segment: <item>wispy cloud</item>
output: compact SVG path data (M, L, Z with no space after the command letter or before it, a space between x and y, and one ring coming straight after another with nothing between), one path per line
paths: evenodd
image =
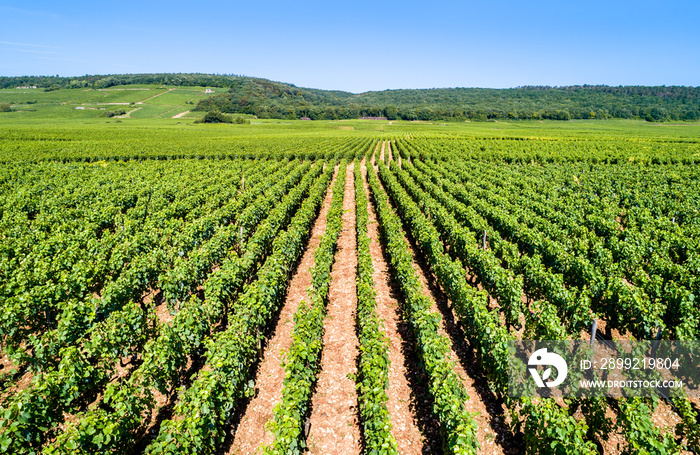
M18 21L22 21L26 20L26 15L34 18L31 20L42 21L47 21L51 24L56 24L60 23L66 25L76 25L75 23L70 21L68 16L63 15L53 11L43 10L34 10L12 7L0 5L0 11L4 11L8 13L3 16L11 16L4 18L8 20L15 19ZM25 16L24 18L20 16Z
M0 45L4 45L16 47L42 48L49 49L61 49L60 47L42 44L24 43L5 41L0 41Z
M84 63L84 61L75 59L56 57L52 57L40 56L39 58L42 60L58 61L69 62L73 62Z
M46 16L51 17L55 19L61 17L58 14L46 11L35 10L31 10L13 7L7 6L0 6L0 10L27 15L40 16Z
M17 49L18 52L28 53L39 54L59 55L63 54L61 52L51 51L40 50L30 49Z

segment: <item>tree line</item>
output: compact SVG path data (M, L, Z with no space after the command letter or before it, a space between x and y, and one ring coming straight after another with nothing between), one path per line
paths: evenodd
M229 88L228 92L211 96L199 102L195 110L256 115L260 118L356 119L363 117L385 117L390 120L432 120L551 119L555 120L620 118L659 121L700 120L700 87L658 86L617 86L591 85L559 87L529 86L505 89L463 88L386 90L355 94L347 92L301 88L294 85L257 78L228 74L173 73L161 74L89 75L75 77L43 76L0 77L0 89L36 85L39 89L52 90L71 88L106 88L114 86L136 84L158 84L174 86L203 86Z

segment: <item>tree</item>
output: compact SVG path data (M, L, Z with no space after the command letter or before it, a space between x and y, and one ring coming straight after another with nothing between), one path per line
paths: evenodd
M647 111L645 116L645 120L651 122L656 122L666 120L668 116L668 111L664 108L654 107Z
M390 105L385 107L384 112L388 120L396 120L398 117L398 111L397 107L393 105Z
M200 120L195 123L232 123L233 119L229 116L224 114L217 110L213 110L206 113L204 117Z

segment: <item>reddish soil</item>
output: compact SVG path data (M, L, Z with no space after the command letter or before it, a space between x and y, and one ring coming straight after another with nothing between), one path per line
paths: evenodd
M155 307L155 314L157 322L159 326L164 325L170 325L174 318L174 314L171 314L167 304L162 300L162 293L158 292L153 299L153 304ZM146 305L149 303L144 300L144 304Z
M342 218L343 226L338 239L338 247L331 273L331 279L320 372L315 393L312 399L312 410L310 418L310 431L307 443L311 454L338 455L360 454L360 443L360 430L357 417L357 395L354 380L350 378L357 373L356 362L358 355L358 342L355 330L355 316L357 304L355 279L357 262L356 252L353 165L349 164L345 171L345 193Z
M16 367L14 363L5 352L2 356L0 359L0 372L4 372L5 371Z
M660 429L663 434L669 433L674 434L675 425L681 422L680 418L667 401L660 400L657 409L651 414L651 419L655 425ZM625 436L614 429L610 434L608 441L599 441L604 455L618 455L627 449L627 442ZM617 407L613 410L612 406L608 406L606 412L606 416L611 419L614 425L616 425L618 416L617 411ZM678 454L687 455L691 455L692 451L682 450ZM579 410L574 416L578 419L583 417ZM688 443L684 439L683 444Z
M490 454L519 453L520 449L512 433L508 430L504 406L498 402L489 389L482 370L477 364L474 349L465 342L466 338L456 323L456 319L448 300L437 284L426 263L420 259L415 243L409 234L408 239L412 246L413 266L424 288L424 293L429 297L433 304L433 311L442 315L440 333L448 337L451 341L450 359L455 363L455 371L460 377L470 399L465 404L465 408L470 412L479 414L475 417L478 425L477 432L477 439L481 448L479 453Z
M3 389L0 393L0 401L3 401L20 393L30 387L34 378L34 374L28 369L24 369L24 371L21 370L9 380L8 383L3 385Z
M314 225L309 243L288 288L286 299L273 332L263 352L263 357L259 365L256 377L256 395L247 406L234 435L233 442L227 453L253 454L262 452L262 447L273 443L273 435L264 428L272 417L275 404L281 400L284 376L284 354L291 347L293 324L293 316L302 300L308 300L307 288L311 285L310 271L313 265L313 253L318 246L326 228L326 219L332 198L332 192L330 188L324 200L320 213ZM333 183L338 175L337 171Z
M399 168L403 169L402 168L402 159L400 154L398 154L397 157Z
M619 455L628 447L625 438L619 433L613 431L610 433L608 441L599 441L603 450L603 455ZM606 411L606 417L612 420L615 425L617 421L617 414L609 405Z
M682 422L681 417L675 412L670 403L664 400L659 400L659 404L656 410L652 413L651 418L656 427L660 428L663 434L669 433L674 434L676 425ZM681 451L682 454L692 453L685 451Z
M392 433L397 443L399 453L407 455L421 454L424 447L428 448L420 431L414 411L415 405L410 381L412 370L408 368L409 360L404 354L404 340L399 330L399 326L405 326L400 317L400 306L393 291L388 265L383 255L380 243L376 216L373 206L369 203L368 218L368 234L371 240L370 245L370 251L373 263L373 279L376 291L377 313L384 323L385 331L389 340L389 360L390 364L387 407L392 424ZM368 199L369 192L366 180L366 168L363 160L362 171Z

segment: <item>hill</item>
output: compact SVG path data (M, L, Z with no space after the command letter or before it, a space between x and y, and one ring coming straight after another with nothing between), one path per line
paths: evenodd
M291 84L271 81L266 79L233 75L183 74L160 74L98 75L69 78L53 76L0 77L0 88L11 89L36 86L36 90L53 91L62 89L103 90L111 87L129 85L163 85L171 87L215 87L221 89L211 96L197 98L192 110L207 111L217 109L223 112L251 114L263 118L347 119L366 117L384 117L388 119L423 120L552 119L556 120L602 118L645 119L649 121L700 120L700 87L655 86L623 86L615 87L595 85L561 87L531 86L506 89L466 88L417 89L384 90L355 94L347 92L302 88Z
M700 88L688 87L612 87L605 86L529 87L503 89L463 88L390 90L369 92L355 95L343 92L306 89L260 79L249 78L237 82L230 91L200 101L196 109L205 110L218 109L224 112L254 114L261 118L277 118L346 119L366 117L385 117L390 120L433 120L546 119L559 120L601 118L645 119L649 121L700 120Z

